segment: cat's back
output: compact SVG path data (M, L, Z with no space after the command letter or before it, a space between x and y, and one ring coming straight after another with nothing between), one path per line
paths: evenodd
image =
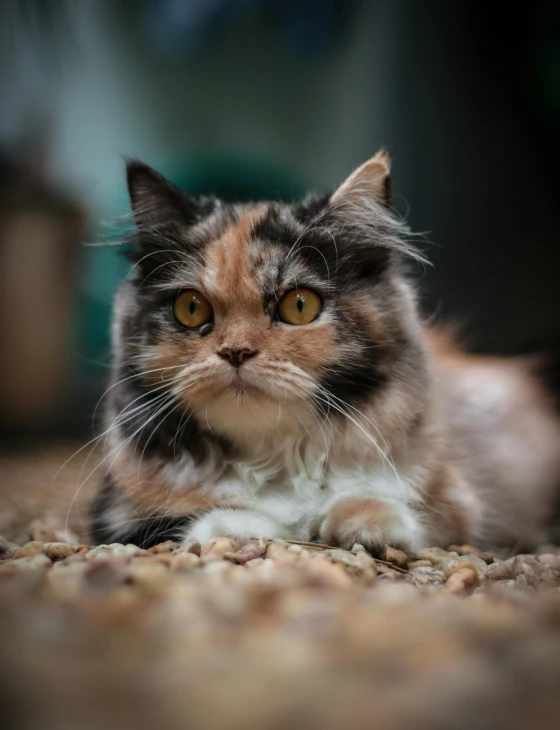
M484 493L490 506L493 529L507 521L503 517L507 516L509 525L516 524L521 533L526 533L529 541L534 539L532 533L560 496L560 417L551 395L537 374L537 360L528 358L506 358L468 354L444 333L429 329L426 334L432 357L436 391L447 427L455 457L475 487Z

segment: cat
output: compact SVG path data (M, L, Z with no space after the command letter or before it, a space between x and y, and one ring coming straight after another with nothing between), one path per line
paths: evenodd
M352 548L356 542L375 552L385 543L413 553L421 547L456 543L533 545L546 539L546 524L560 487L560 420L529 361L467 355L450 338L422 321L408 260L424 258L409 242L408 227L390 210L390 161L382 150L354 171L330 196L311 196L298 203L227 204L210 197L190 198L149 167L133 159L126 167L135 231L128 255L135 262L130 275L117 294L114 307L112 379L106 400L107 475L92 508L92 533L96 541L132 542L147 547L165 539L205 541L216 536L286 538Z

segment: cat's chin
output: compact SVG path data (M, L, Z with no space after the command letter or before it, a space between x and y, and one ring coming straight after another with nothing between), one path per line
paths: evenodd
M249 381L237 372L225 389L227 391L238 397L250 399L255 398L270 398L271 396L261 387L252 381Z

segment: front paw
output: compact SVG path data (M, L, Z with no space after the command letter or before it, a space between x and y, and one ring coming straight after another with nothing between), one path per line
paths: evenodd
M247 541L252 537L280 537L285 536L285 529L274 521L264 515L250 511L240 510L216 509L209 512L192 524L187 533L186 538L195 538L202 544L215 537L230 537L241 542Z
M351 497L339 501L327 515L320 528L320 542L349 549L357 542L374 554L380 554L384 545L389 544L410 554L422 546L423 530L416 517L405 504L394 504L371 498Z

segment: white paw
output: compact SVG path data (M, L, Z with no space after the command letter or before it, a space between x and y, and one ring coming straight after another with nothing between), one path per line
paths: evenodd
M250 537L281 537L286 535L286 529L271 519L259 513L240 510L215 509L197 520L187 531L186 538L195 538L202 544L211 538L225 536L247 541Z

